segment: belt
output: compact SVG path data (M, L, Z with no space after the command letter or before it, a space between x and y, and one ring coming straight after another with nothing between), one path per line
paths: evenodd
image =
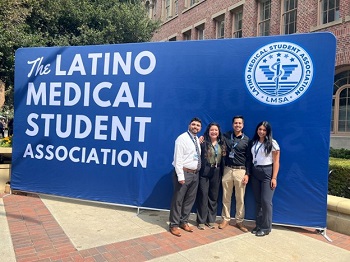
M196 170L190 169L183 167L183 170L188 173L192 173L195 174L199 172Z
M234 169L244 169L245 171L246 167L244 166L240 166L226 165L226 166L231 168Z

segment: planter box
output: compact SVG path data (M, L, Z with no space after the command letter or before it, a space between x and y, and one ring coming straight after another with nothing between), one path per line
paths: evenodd
M9 162L9 163L11 162L12 154L12 147L0 147L0 163Z
M331 229L332 230L343 234L350 235L350 199L338 197L336 196L328 195L327 204L327 228Z

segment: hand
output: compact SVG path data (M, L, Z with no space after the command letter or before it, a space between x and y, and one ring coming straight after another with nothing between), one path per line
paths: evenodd
M246 174L245 174L243 179L242 180L242 184L246 184L245 185L247 184L249 180L249 176Z
M275 179L271 179L271 189L275 189L277 186L277 180Z
M185 180L181 180L177 182L181 183L179 184L185 184Z

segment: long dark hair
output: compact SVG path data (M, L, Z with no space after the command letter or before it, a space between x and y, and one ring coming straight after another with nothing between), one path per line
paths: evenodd
M265 121L261 121L257 126L255 130L254 136L252 140L253 141L253 145L257 143L259 140L259 136L257 133L260 126L264 126L266 129L266 135L263 144L264 144L265 152L266 155L270 154L272 150L272 138L273 140L272 133L272 128L269 122Z
M223 137L220 126L219 124L215 122L211 122L207 127L204 134L205 152L205 157L207 157L207 158L211 157L211 153L212 151L210 149L212 146L211 140L209 135L209 131L212 126L216 126L217 127L219 132L217 140L218 143L221 148L222 156L225 156L226 154L226 147L224 142Z

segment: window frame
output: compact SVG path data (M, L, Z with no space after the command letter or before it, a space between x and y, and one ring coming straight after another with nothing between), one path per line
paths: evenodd
M242 38L243 36L243 6L241 6L236 8L231 11L232 15L232 38Z
M259 17L258 24L258 35L261 36L268 36L270 35L270 31L271 13L271 0L261 0L259 1L258 10ZM266 11L268 11L268 17L264 15L266 15ZM268 27L267 31L266 28L266 27ZM262 29L263 27L263 31Z
M179 15L178 14L178 0L172 0L174 1L173 4L174 7L173 10L174 15L173 16Z
M191 30L192 29L188 30L182 33L183 39L185 41L193 40L192 39L192 34Z
M282 11L282 16L281 23L282 21L281 30L282 34L286 34L285 35L289 34L293 34L297 32L297 14L298 4L298 0L294 0L294 5L292 8L290 5L291 0L282 0L282 5L281 3ZM294 20L292 23L291 20L291 16L294 16ZM293 28L293 32L290 32L291 25L294 29ZM289 1L289 5L288 3Z
M330 126L331 124L331 134L338 135L349 135L350 133L350 119L348 120L347 121L345 117L345 131L339 131L340 121L340 99L341 99L340 95L342 91L347 90L348 94L347 99L349 99L350 100L350 67L347 67L340 71L335 74L334 80L332 104L332 116ZM346 105L345 111L346 115L350 115L350 102ZM348 131L346 131L346 127L348 121L348 127L349 125ZM344 74L344 76L342 77L338 77L342 75L340 74ZM339 83L340 85L336 84Z
M168 19L172 17L171 14L171 0L164 0L165 6L165 19Z
M216 39L224 39L225 37L225 14L223 14L214 18L215 22L215 25Z
M340 19L340 0L332 0L336 3L335 4L334 8L330 7L329 6L331 0L319 0L319 7L320 13L319 11L320 19L320 24L322 25L337 21L338 20ZM330 13L332 13L333 11L333 18L329 18ZM326 10L324 10L326 4ZM325 16L326 14L326 18Z
M197 26L195 26L196 34L196 40L205 40L205 24L203 23ZM202 38L199 37L202 36Z
M165 21L169 20L177 16L178 14L178 0L163 0L162 3L162 17L163 17Z

